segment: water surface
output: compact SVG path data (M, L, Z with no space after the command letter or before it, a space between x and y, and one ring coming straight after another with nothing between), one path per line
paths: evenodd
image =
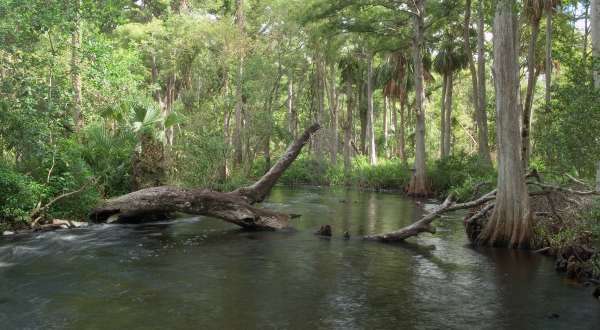
M79 229L56 231L28 237L0 237L0 328L7 329L435 329L443 328L454 329L600 329L600 302L591 297L591 290L565 280L565 275L554 272L552 259L529 252L477 247L470 244L461 227L463 212L448 213L433 223L438 229L437 235L424 234L401 243L384 243L316 237L312 234L323 224L332 225L336 237L346 230L353 236L373 234L399 229L419 219L437 206L431 202L421 206L403 196L337 188L295 187L276 187L260 207L290 213L303 213L302 218L290 220L299 231L295 233L256 232L246 231L223 221L195 216L179 218L174 221L147 225L97 225ZM560 314L559 318L547 319L550 310Z

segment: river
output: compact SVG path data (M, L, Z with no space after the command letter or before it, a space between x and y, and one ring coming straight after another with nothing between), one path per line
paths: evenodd
M37 235L0 237L0 328L7 329L483 329L600 329L600 302L591 295L591 289L566 280L565 274L553 271L553 259L526 251L484 248L470 244L461 226L465 212L448 213L433 223L439 230L435 235L425 233L401 243L381 243L339 238L344 229L356 236L392 231L408 225L436 207L433 200L420 205L404 196L339 188L297 187L276 187L260 207L290 213L303 213L299 219L290 220L299 232L287 233L245 231L224 221L195 216L180 217L172 221L141 225L95 225L83 228L42 233ZM323 238L312 235L323 223L333 226L334 238ZM548 319L549 311L559 314L558 318Z

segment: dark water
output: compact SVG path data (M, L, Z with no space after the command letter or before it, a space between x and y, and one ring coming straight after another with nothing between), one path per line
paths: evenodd
M331 224L337 237L346 229L354 236L391 231L409 224L434 208L432 204L420 206L402 196L338 189L277 187L261 207L291 213L304 213L300 219L291 220L299 231L291 234L243 231L225 222L203 217L181 218L170 223L141 226L99 225L86 228L50 232L30 237L0 237L0 329L442 329L600 329L600 303L590 294L591 290L567 281L553 270L553 260L526 252L481 248L470 245L461 228L462 213L447 214L433 224L439 229L436 235L427 234L396 244L320 238L311 234L322 224ZM551 310L561 315L554 320L546 317Z

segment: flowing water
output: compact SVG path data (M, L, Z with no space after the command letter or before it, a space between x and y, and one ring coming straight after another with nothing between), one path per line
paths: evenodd
M53 231L27 237L0 237L0 329L453 329L600 329L600 301L594 299L590 289L565 280L565 275L554 272L552 259L525 251L483 248L470 245L460 225L465 212L448 213L433 223L438 229L437 235L423 234L406 242L391 244L338 239L344 229L354 236L392 231L410 224L435 208L435 204L419 205L403 196L337 188L276 187L260 207L290 213L303 213L302 218L291 220L299 231L294 233L250 232L220 220L196 216L182 217L170 222L141 225L96 225L80 229ZM312 235L323 224L331 224L335 238L323 238ZM551 311L560 315L551 320L545 315Z

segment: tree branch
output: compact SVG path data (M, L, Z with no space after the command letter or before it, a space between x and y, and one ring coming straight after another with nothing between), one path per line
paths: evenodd
M30 225L31 228L35 227L40 220L44 218L46 212L48 207L52 205L55 202L63 198L80 192L84 190L91 182L95 181L95 177L92 177L89 181L84 184L80 189L69 193L66 193L55 198L51 201L45 205L39 217L36 218Z

